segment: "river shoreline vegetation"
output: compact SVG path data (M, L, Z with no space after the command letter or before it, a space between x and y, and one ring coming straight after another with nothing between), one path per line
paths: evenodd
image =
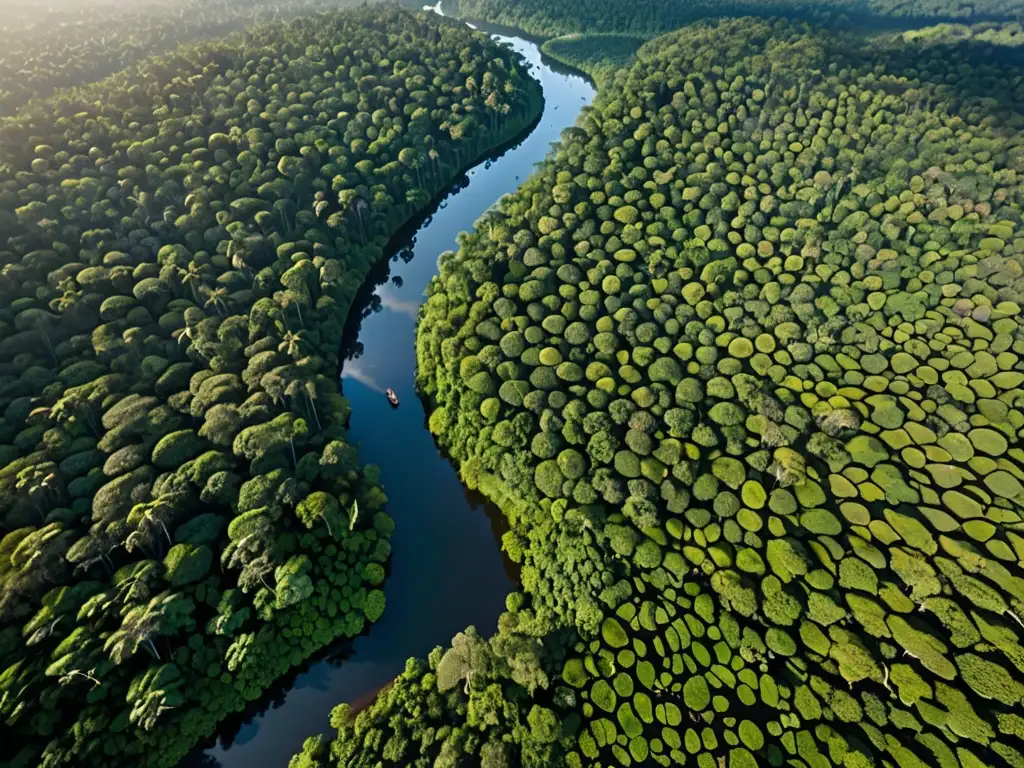
M354 715L345 704L334 711L335 741L311 740L291 766L696 766L700 768L1024 766L1024 457L1019 444L1024 421L1024 237L1021 233L1024 110L1014 5L870 4L874 8L944 20L927 28L865 33L796 19L708 19L653 38L632 55L621 37L659 32L665 5L594 3L594 14L637 9L641 19L592 24L588 3L461 1L460 14L518 26L549 39L546 51L601 77L599 97L530 179L481 218L441 260L417 329L418 386L432 407L428 426L458 465L463 482L494 499L510 522L502 546L521 567L522 581L490 639L470 628L407 669L374 705ZM595 28L617 37L603 61ZM1007 13L1011 23L976 23L984 12Z
M685 766L704 768L1024 768L1024 232L1024 80L1020 0L448 0L447 14L525 29L554 58L591 75L600 95L517 191L500 199L440 260L416 329L417 382L432 432L468 487L493 499L509 524L501 544L521 574L491 637L469 627L403 672L360 712L340 703L329 718L336 735L309 738L290 768ZM525 131L542 111L543 96L519 56L451 18L346 0L94 0L90 3L9 1L0 74L0 763L12 766L171 766L285 674L324 647L367 630L383 613L393 524L377 468L363 465L345 430L351 408L336 385L342 332L358 291L398 230L476 160Z
M587 74L599 88L609 87L612 83L611 79L616 71L628 65L645 40L641 37L608 33L596 34L570 34L548 39L542 44L541 49L544 54L561 63Z
M1019 0L978 0L971 2L956 0L727 0L577 0L573 2L538 0L443 0L442 7L446 12L470 21L477 20L518 28L535 37L550 38L563 35L605 33L652 37L700 20L743 16L781 17L844 29L852 26L874 28L917 27L940 23L969 23L1015 21L1024 11Z
M358 289L396 231L477 158L523 131L539 115L543 97L517 54L453 21L388 5L267 24L220 40L180 47L94 85L8 106L18 114L0 121L0 502L0 761L9 766L169 766L288 670L331 642L356 635L381 616L392 527L375 467L362 465L344 430L349 409L336 384L343 324Z

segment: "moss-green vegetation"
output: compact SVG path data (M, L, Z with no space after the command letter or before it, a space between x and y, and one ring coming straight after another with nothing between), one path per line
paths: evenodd
M1018 22L994 23L969 25L946 23L902 32L902 39L924 45L947 45L969 41L977 43L986 43L1006 47L1013 47L1024 45L1024 30Z
M464 480L499 499L510 521L505 547L523 566L523 587L485 650L437 652L429 665L410 669L384 702L344 725L334 756L342 765L427 765L479 754L484 764L599 766L640 765L1021 765L1024 755L1019 738L1024 541L1021 537L1024 354L1019 97L1005 88L1021 71L998 50L860 41L788 23L745 20L690 27L648 43L522 189L490 212L442 263L418 327L419 384L444 416L430 421L442 445L459 461ZM447 700L434 695L446 657L475 660ZM558 713L563 737L552 743L526 716L533 705ZM502 713L484 721L471 714L486 691L504 694ZM501 404L484 420L481 373Z
M240 710L283 673L335 638L354 636L382 615L391 528L374 467L362 468L344 433L349 408L336 389L337 355L345 316L360 284L394 232L472 159L521 130L537 115L540 94L516 55L457 23L388 7L263 26L242 37L180 50L105 83L33 107L0 123L0 230L0 573L0 711L10 765L170 765L229 713Z
M279 20L363 4L354 0L146 0L128 4L115 0L53 0L44 4L31 0L8 0L4 4L4 43L0 52L0 115L10 114L31 98L46 97L54 88L72 88L110 75L183 43L214 38L269 20Z
M546 40L541 48L543 53L570 66L585 72L601 86L613 75L614 71L629 64L636 52L643 43L643 38L625 35L611 34L572 34Z
M648 36L660 34L701 19L746 16L780 16L847 27L852 23L870 26L892 26L929 20L1015 20L1022 10L1021 0L978 0L968 3L955 0L445 0L445 8L464 18L483 20L518 27L534 35L546 37L574 34L610 33Z

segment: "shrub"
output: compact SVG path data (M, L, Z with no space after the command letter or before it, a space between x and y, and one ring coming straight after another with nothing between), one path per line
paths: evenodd
M683 372L677 361L671 358L661 357L654 361L648 368L648 375L651 381L656 382L664 382L673 387L679 384L683 376Z
M564 478L557 462L553 460L547 460L542 462L536 467L534 475L534 481L537 488L543 493L550 498L559 498L562 494L562 486Z
M468 388L472 391L480 395L487 396L494 395L497 391L497 387L490 373L486 371L480 371L470 376L466 383Z
M577 658L569 658L563 666L562 674L562 678L566 683L574 688L581 688L585 686L588 679L588 675L581 659ZM611 711L610 708L605 711Z
M213 559L213 551L205 545L198 545L181 543L173 545L164 558L164 567L167 580L172 586L179 587L201 580L210 570Z
M693 675L684 683L683 690L683 697L687 708L694 712L701 712L708 706L711 700L711 694L706 681L702 675Z
M616 619L607 616L601 624L601 635L606 645L614 649L625 647L628 643L628 638L625 631Z
M572 480L580 478L586 473L587 467L587 462L585 457L577 451L572 449L565 449L558 455L557 462L562 474L567 478Z
M591 688L591 699L595 706L607 713L611 713L615 711L617 701L617 697L611 686L604 679L598 679Z
M152 459L154 465L163 469L175 469L198 454L206 444L193 430L181 430L166 435L157 443L153 450Z
M386 604L386 598L384 592L376 589L368 592L364 600L362 608L364 614L367 620L372 623L378 621L383 614Z

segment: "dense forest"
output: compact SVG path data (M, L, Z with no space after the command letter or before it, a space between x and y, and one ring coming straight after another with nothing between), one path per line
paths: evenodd
M471 626L406 669L362 709L339 703L329 718L336 734L309 738L290 768L525 768L695 765L699 768L1024 768L1024 186L1024 1L998 0L445 0L447 13L517 27L544 40L542 52L591 76L600 95L516 192L501 199L442 256L419 315L415 351L428 428L467 486L495 501L507 523L501 541L521 583L489 637ZM394 527L378 468L362 465L337 377L344 329L358 292L399 231L470 165L535 122L544 100L522 57L456 21L361 0L7 0L0 75L0 765L169 767L306 658L366 631L384 614Z
M934 35L865 39L788 21L747 19L699 23L648 42L517 194L502 199L441 262L418 329L419 384L433 406L428 426L458 462L464 482L497 500L511 525L503 547L522 567L522 591L510 595L497 632L488 640L471 628L406 671L370 708L354 716L344 705L333 716L340 735L330 746L313 739L292 766L624 766L637 765L758 766L1024 766L1024 541L1023 364L1024 239L1021 235L1022 109L1020 62L1013 49Z
M585 72L601 87L609 87L613 85L609 80L617 70L629 64L637 51L644 42L644 38L610 33L570 34L549 39L544 42L541 49L544 54L575 69Z
M355 293L395 232L473 159L523 130L540 111L541 96L518 55L457 23L389 6L265 25L220 41L177 49L103 82L31 104L0 123L0 527L0 761L10 766L168 766L286 671L332 641L356 635L382 615L391 523L374 467L362 467L345 434L348 407L336 383L341 332Z
M902 39L914 42L921 46L933 44L946 45L967 42L992 44L1003 48L1024 45L1024 30L1019 22L1008 22L1006 23L982 23L970 25L947 23L906 30L901 33Z
M901 26L918 22L1015 20L1024 14L1024 2L1018 0L794 0L445 0L443 6L462 18L482 20L517 27L539 37L551 37L568 34L609 33L652 36L666 32L701 19L743 16L779 16L835 25L841 28L851 26Z
M26 100L48 96L56 88L68 88L95 81L185 43L220 37L248 27L322 11L336 10L365 4L365 0L144 0L130 4L112 0L58 0L43 6L35 0L8 0L4 7L3 45L0 49L0 115L13 114Z

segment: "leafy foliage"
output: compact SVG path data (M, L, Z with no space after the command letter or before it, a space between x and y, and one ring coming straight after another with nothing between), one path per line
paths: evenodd
M852 21L865 26L886 26L932 20L984 21L1005 20L1015 21L1022 9L1018 0L976 0L970 3L962 3L955 0L730 0L726 2L714 0L573 0L452 0L444 6L452 5L457 15L470 20L478 19L517 27L537 36L554 37L562 35L603 33L654 36L703 19L750 16L790 18L847 27Z
M48 96L54 89L71 88L97 80L140 63L155 54L169 51L181 44L220 37L265 22L356 6L351 0L186 0L145 0L127 5L113 0L90 0L86 3L69 0L55 0L44 5L30 0L9 0L4 7L5 46L0 55L0 114L14 113L29 100Z
M574 68L584 71L600 85L618 69L628 64L644 41L639 37L607 33L605 34L571 34L546 40L542 47L543 53Z
M0 254L0 700L8 757L17 765L171 765L227 715L260 695L273 680L329 642L358 634L386 610L382 584L392 528L375 467L362 468L344 433L349 408L335 385L342 325L358 288L394 233L470 160L519 131L536 115L540 96L517 55L457 23L383 7L260 26L245 35L175 51L107 81L30 107L0 123L0 219L6 238Z
M453 722L442 743L413 735L423 762L482 753L482 744L501 741L511 764L624 765L697 761L703 765L1017 765L1024 759L1012 725L1021 713L1022 581L1020 411L1024 345L1018 96L986 97L1020 75L1016 58L991 46L836 34L790 22L743 19L691 26L647 43L518 193L501 201L441 264L418 328L419 385L445 416L430 422L442 444L459 461L464 480L501 503L510 524L504 547L522 566L523 593L512 599L491 644L526 635L543 643L546 684L530 695L493 669L446 699L432 698L434 661L402 678L383 703L344 728L336 745L340 764L401 764L377 748L412 721L404 713L428 711L432 728ZM474 695L500 683L517 725L462 726ZM562 721L562 737L538 758L543 733L521 728L533 706L549 707ZM461 368L471 358L473 378L487 373L499 392L498 412L480 413L484 396ZM574 363L584 378L558 376L564 362Z

